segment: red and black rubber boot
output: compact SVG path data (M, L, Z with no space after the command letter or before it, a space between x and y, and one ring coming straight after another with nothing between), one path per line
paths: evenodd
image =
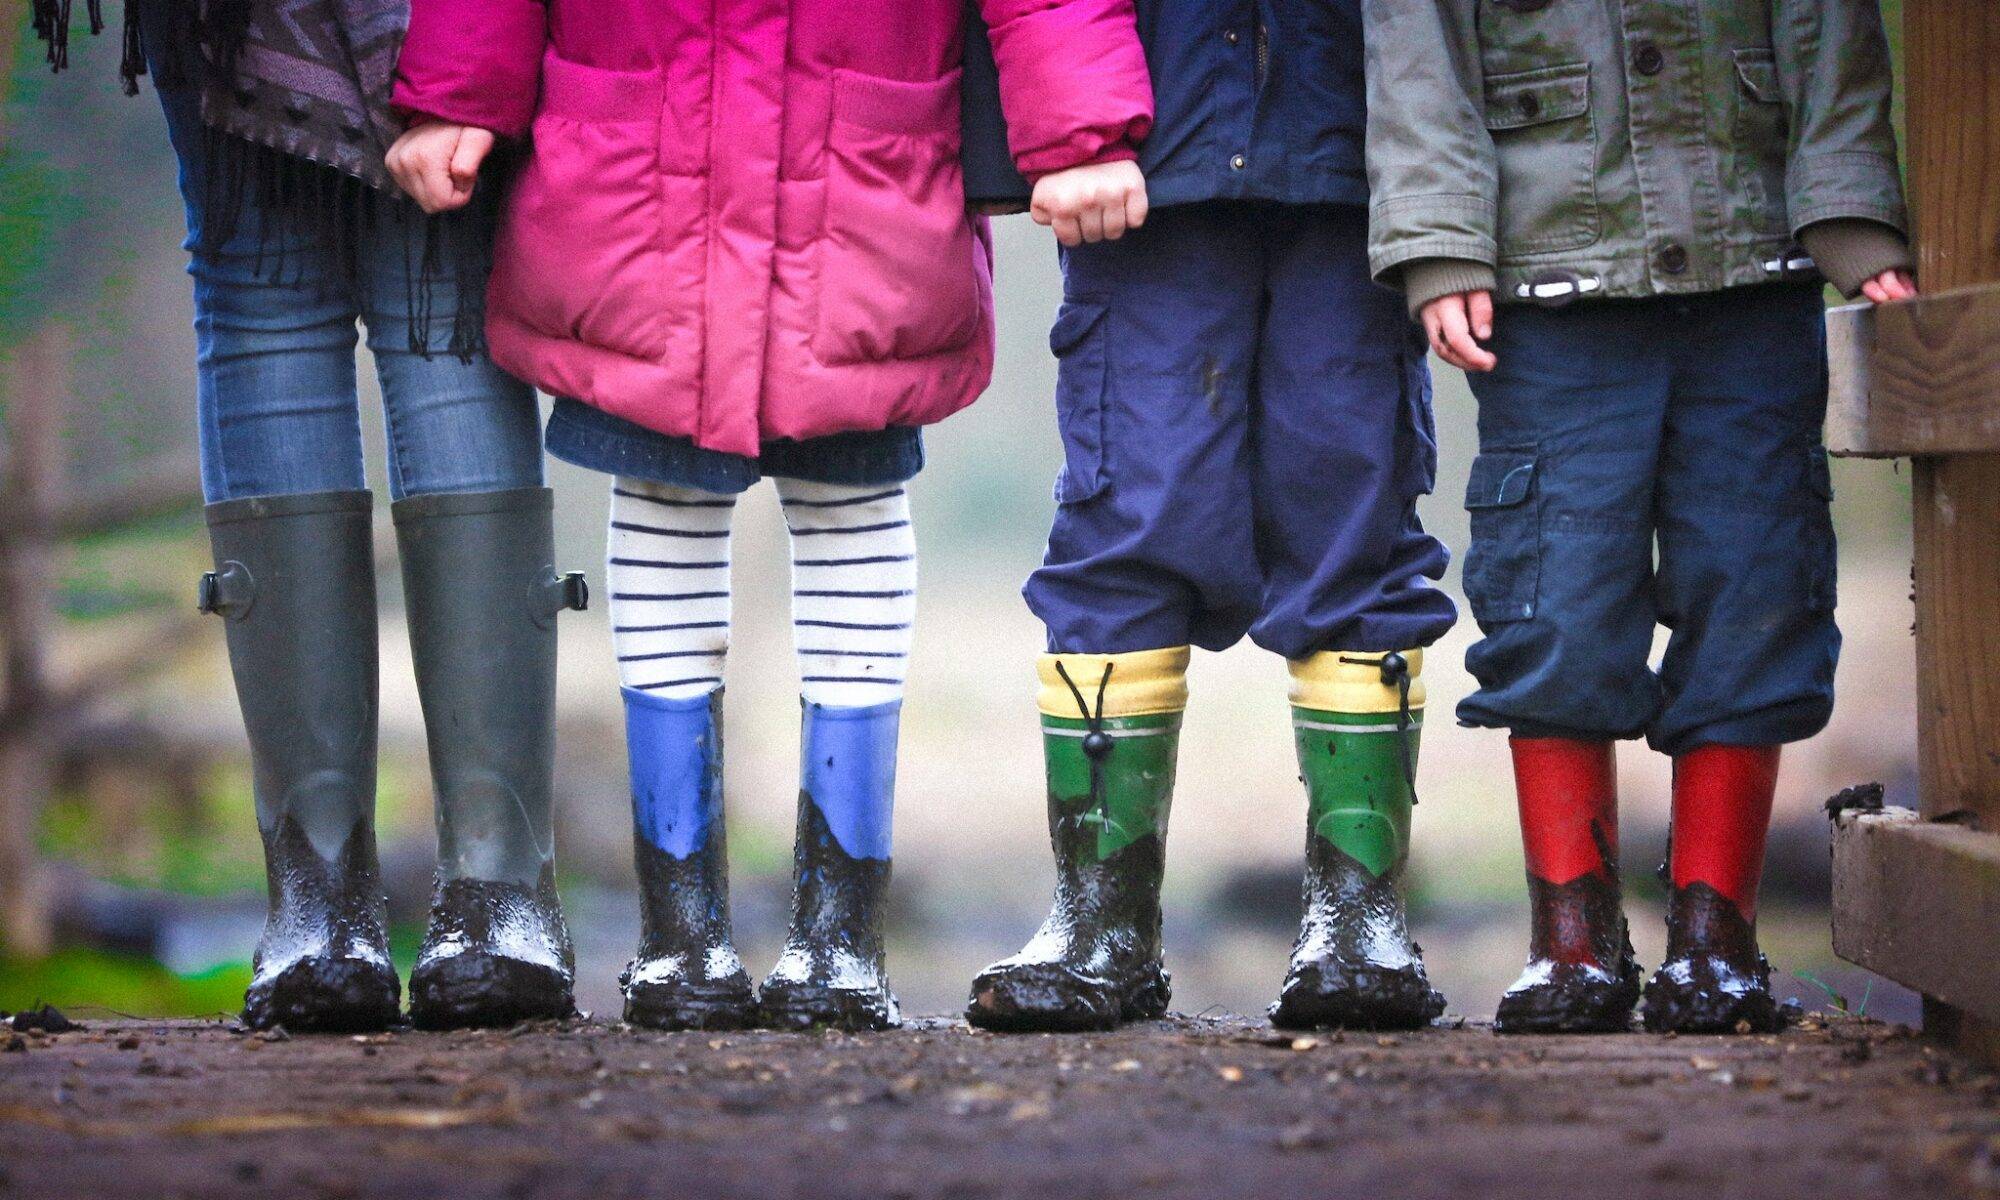
M1758 948L1755 931L1756 904L1780 758L1780 748L1710 745L1682 754L1675 759L1670 865L1671 881L1667 958L1645 989L1643 1024L1652 1032L1776 1032L1788 1015L1771 993L1768 961Z
M1500 1000L1495 1028L1502 1033L1623 1032L1639 999L1642 974L1633 954L1622 906L1619 877L1615 756L1613 743L1518 737L1511 739L1532 910L1530 957L1524 973Z

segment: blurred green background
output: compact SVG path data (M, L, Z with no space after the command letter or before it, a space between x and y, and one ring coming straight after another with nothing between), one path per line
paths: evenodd
M77 39L72 74L51 77L37 44L9 28L0 35L0 462L12 487L39 440L56 466L50 489L72 532L44 553L9 520L18 493L0 490L0 619L8 689L0 703L0 1011L47 1000L83 1013L217 1014L239 1004L264 900L246 757L218 629L192 616L193 580L207 564L194 482L193 339L174 167L154 99L118 94L115 39ZM1049 881L1031 668L1042 641L1017 589L1039 557L1059 451L1050 410L1054 369L1045 344L1059 289L1051 239L1023 217L999 221L1000 360L992 392L930 438L930 467L914 488L925 577L902 760L892 975L912 1012L952 1012L981 964L1016 948L1042 915ZM1197 660L1169 858L1168 950L1179 1010L1257 1012L1275 993L1296 920L1303 821L1280 661L1248 645ZM1842 550L1843 702L1831 730L1787 756L1764 911L1766 947L1798 998L1914 1021L1913 997L1831 957L1824 797L1855 782L1882 781L1894 803L1912 798L1914 733L1907 482L1894 463L1849 461L1835 465ZM1433 721L1425 740L1414 874L1418 933L1454 1012L1484 1017L1518 968L1526 933L1521 859L1502 735L1453 727L1449 706L1469 689L1461 654L1474 635L1469 620L1428 658ZM728 688L728 808L739 939L754 972L767 965L783 933L796 781L796 707L783 530L767 488L743 507L736 550L737 628ZM602 610L566 619L560 692L559 861L580 955L579 1002L615 1015L615 975L638 938L616 676ZM381 826L398 950L408 955L420 933L434 847L424 746L392 560L385 558ZM1624 747L1626 873L1641 958L1656 961L1663 943L1656 866L1665 848L1667 765L1637 745ZM1473 451L1472 402L1457 371L1436 364L1442 483L1423 516L1457 553L1467 540L1457 493ZM555 465L562 564L601 579L605 479ZM371 394L362 401L379 478L380 413ZM31 399L54 418L24 422Z

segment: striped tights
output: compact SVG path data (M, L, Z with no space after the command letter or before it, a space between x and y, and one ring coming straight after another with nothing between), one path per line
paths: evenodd
M774 479L791 535L794 628L803 697L812 704L861 708L901 698L912 637L916 582L916 549L906 493L902 485L859 487ZM670 699L696 698L721 686L730 634L730 533L736 498L622 477L614 483L608 543L610 610L622 684L628 689Z

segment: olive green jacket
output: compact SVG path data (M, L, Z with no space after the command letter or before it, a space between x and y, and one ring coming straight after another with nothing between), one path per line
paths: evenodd
M1370 258L1376 278L1393 285L1407 263L1456 259L1476 275L1491 271L1501 302L1702 292L1778 279L1812 270L1797 241L1815 222L1876 222L1904 235L1906 219L1890 116L1890 68L1877 0L1364 0L1369 98Z

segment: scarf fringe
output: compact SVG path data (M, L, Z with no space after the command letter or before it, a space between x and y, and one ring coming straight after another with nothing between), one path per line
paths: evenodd
M374 276L381 268L365 250L387 237L400 241L410 352L429 359L442 352L467 363L484 352L485 290L489 270L494 186L477 189L486 197L457 212L427 215L406 199L380 193L354 176L208 126L204 130L205 188L200 198L202 234L198 251L241 253L246 239L254 249L254 273L273 282L302 286L312 265L321 287L340 287L352 295L363 295L383 282ZM454 306L448 336L440 346L432 333L441 300Z
M254 214L255 274L272 282L304 283L308 254L319 267L318 286L361 295L378 282L366 247L385 235L401 240L410 351L428 359L441 351L467 363L484 353L485 288L490 266L490 237L500 185L490 178L465 210L427 216L401 196L381 192L345 172L204 124L204 189L201 198L201 252L216 253L235 242L249 212ZM248 34L254 0L171 0L148 11L174 14L166 29L153 29L160 60L153 75L156 86L228 86ZM46 59L54 71L67 70L74 0L31 0L32 30L47 46ZM135 95L148 67L139 31L139 2L126 0L120 75L127 95ZM440 299L447 293L455 308L445 345L435 346L432 327ZM89 32L95 36L105 29L102 0L84 0Z

